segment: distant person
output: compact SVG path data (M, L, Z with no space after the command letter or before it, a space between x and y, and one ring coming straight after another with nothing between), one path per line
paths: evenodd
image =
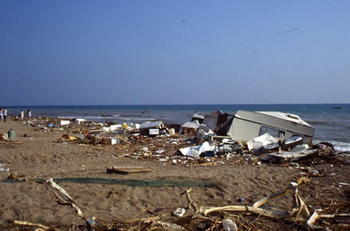
M6 123L7 115L7 109L6 106L3 110L3 115L4 123Z
M21 120L25 119L24 118L24 111L22 110L21 109L20 114Z
M29 109L28 108L27 113L28 118L31 118L31 110Z
M2 108L0 108L0 122L3 121L4 117Z

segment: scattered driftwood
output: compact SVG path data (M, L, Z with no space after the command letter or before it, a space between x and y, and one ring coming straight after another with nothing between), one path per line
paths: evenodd
M349 213L341 214L319 214L315 211L307 222L307 224L311 227L315 227L314 223L315 223L318 218L324 218L333 219L338 223L350 224L350 215Z
M310 217L310 213L306 205L299 195L297 187L289 186L286 190L279 193L274 194L268 197L262 199L253 204L253 206L235 206L213 207L208 207L204 206L200 207L200 213L206 217L209 213L221 211L232 212L248 212L258 214L259 216L263 216L280 219L289 218L293 218L297 221L301 221L305 222L309 229L321 229L322 227L315 225L316 220L320 218L333 219L337 223L342 223L341 225L345 227L350 227L348 224L350 224L350 213L336 214L319 214L315 210ZM293 199L292 208L289 212L274 208L267 208L263 206L267 201L281 197L285 195L289 191L293 191ZM301 181L309 180L307 178L303 178Z
M16 141L6 140L0 140L0 144L9 145L18 144L22 144L23 142Z
M252 206L235 206L213 207L208 207L204 206L200 207L200 213L206 216L210 213L219 211L240 212L249 212L264 216L275 218L288 218L293 217L297 220L304 220L309 218L310 213L305 204L298 194L298 188L290 186L285 191L271 195L271 196L264 198L258 201ZM285 195L289 191L293 191L293 201L292 210L289 212L281 210L274 208L265 208L263 205L268 201Z
M150 224L150 226L156 226L161 228L164 230L183 231L187 230L181 226L178 225L173 223L164 222L160 221L160 216L154 216L156 217L143 218L135 219L124 222L126 224L132 224L137 223L139 227L142 224ZM132 229L127 229L130 230ZM136 230L138 230L137 228Z
M180 194L186 194L189 203L186 209L193 210L193 213L188 213L184 216L191 218L191 220L201 220L211 227L206 230L218 230L222 225L225 230L233 230L237 228L236 221L239 226L249 229L245 224L240 222L241 215L231 215L227 216L228 213L221 213L226 215L220 219L212 216L208 217L209 214L215 212L237 212L258 214L258 218L262 216L278 219L292 218L296 221L301 221L311 229L316 229L323 228L314 224L318 218L332 219L336 222L338 221L343 226L348 228L350 221L350 214L346 213L340 214L320 214L316 211L311 215L306 205L299 195L298 187L291 186L283 191L266 197L258 201L251 206L235 206L237 205L218 207L213 207L201 206L199 209L190 196L192 189L192 187ZM78 216L84 220L91 230L108 230L107 226L95 221L94 218L90 219L85 218L82 212L70 195L62 188L51 179L38 181L46 186L52 196L58 203L71 206L75 209ZM120 223L121 226L130 227L130 225L137 225L127 230L137 230L141 229L142 225L146 225L148 229L152 230L156 229L184 231L187 229L175 223L161 221L161 216L154 214L154 217L142 218L130 220ZM292 208L290 211L286 211L271 207L265 207L264 205L269 201L286 195L289 191L293 193L292 204ZM56 230L54 228L40 224L32 223L24 221L19 221L15 220L12 224L37 227L44 230ZM302 183L307 178L300 180ZM231 219L234 217L238 219Z
M13 224L18 225L24 226L39 227L41 229L46 230L50 230L54 231L57 229L54 229L48 226L37 223L33 223L25 221L15 220L14 219Z
M193 165L204 166L216 166L217 164L217 162L209 162L205 163L201 163L195 164Z
M160 221L156 221L155 223L154 221L154 225L155 225L159 226L165 230L178 231L186 231L186 229L179 225L172 223L164 222Z
M134 173L140 173L149 172L152 170L143 167L141 166L108 166L107 169L107 173L127 174Z
M191 188L187 190L186 191L187 198L189 202L188 209L192 209L194 210L194 214L197 214L198 212L198 207L193 201L190 196L191 191L192 193L192 188Z
M52 178L51 179L42 181L37 181L38 183L42 183L46 186L54 200L61 204L66 205L71 205L76 211L79 217L87 221L87 220L84 216L81 210L76 204L76 203L71 197L64 189L54 182Z
M301 177L297 179L297 185L300 185L306 183L310 181L311 180L306 177Z
M124 223L130 224L135 223L149 223L160 220L160 217L158 216L154 216L156 217L143 218L128 220Z
M81 210L76 204L76 203L72 198L64 189L54 182L52 178L48 180L41 180L36 182L41 183L45 185L49 191L54 200L61 204L65 205L69 205L73 207L79 217L86 221L87 225L94 230L95 230L96 227L98 230L104 230L105 226L102 224L98 222L96 222L94 217L90 219L87 219L83 214Z
M121 140L122 140L128 144L131 144L128 140L119 135L116 135L117 138Z

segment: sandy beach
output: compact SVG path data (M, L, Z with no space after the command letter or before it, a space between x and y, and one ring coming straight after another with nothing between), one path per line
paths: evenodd
M211 164L198 162L186 165L175 161L162 161L154 156L157 150L165 150L161 155L171 158L182 144L173 142L171 137L159 138L146 137L132 144L125 142L115 145L81 145L75 142L64 142L60 140L63 134L74 135L75 127L64 129L44 129L24 124L11 118L7 122L0 124L0 133L6 133L12 128L16 133L15 141L0 141L0 162L5 171L0 172L1 187L0 208L0 230L34 230L39 227L12 224L14 220L41 224L57 230L88 230L87 221L79 217L71 206L56 203L44 184L36 183L36 179L98 178L119 180L113 184L69 182L64 180L58 184L73 198L87 219L94 218L110 230L152 230L150 224L127 222L136 219L157 217L159 221L176 224L188 230L224 230L221 223L224 218L230 218L236 222L239 230L303 230L308 228L305 221L275 219L244 212L224 212L209 214L206 219L194 218L186 192L191 187L191 199L198 207L203 206L253 205L257 201L269 195L283 191L293 182L297 181L305 171L299 165L283 164L266 164L259 162L258 158L239 156L216 158ZM318 208L325 214L349 213L350 201L350 188L349 183L350 167L340 161L322 161L311 164L306 176L308 180L298 186L299 194L311 212ZM150 170L149 172L128 174L114 174L106 173L106 166L141 166ZM316 221L316 225L333 230L345 230L350 228L348 222L338 222L331 218ZM287 211L291 210L292 194L272 202L273 206ZM149 182L177 182L179 185L144 185L126 184L132 180L145 180ZM182 217L177 217L172 214L178 208L186 208L186 214ZM11 175L23 181L4 182ZM319 174L310 175L315 169ZM207 182L201 186L200 182Z

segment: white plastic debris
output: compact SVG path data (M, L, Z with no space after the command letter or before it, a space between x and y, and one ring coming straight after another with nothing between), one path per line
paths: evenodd
M208 143L210 142L205 142L200 145L201 146L188 147L180 149L179 150L182 155L189 156L196 158L200 156L202 153L207 152L215 151L216 150L216 146L212 146Z
M6 168L5 165L6 164L0 163L0 172L10 171L9 170L9 168Z
M183 217L185 213L185 209L183 208L177 208L175 212L173 214L178 217Z
M158 150L154 152L156 153L154 154L158 154L158 155L164 152L164 150Z
M60 120L58 123L59 126L69 125L70 123L70 121L68 120Z
M265 134L247 141L248 149L251 150L257 149L265 145L271 144L273 143L277 143L278 141L277 139L272 136L268 133L265 133Z

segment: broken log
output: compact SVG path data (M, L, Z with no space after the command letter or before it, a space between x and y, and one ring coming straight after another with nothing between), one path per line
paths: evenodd
M127 174L134 173L140 173L149 172L152 170L143 167L141 166L108 166L107 169L107 173Z

